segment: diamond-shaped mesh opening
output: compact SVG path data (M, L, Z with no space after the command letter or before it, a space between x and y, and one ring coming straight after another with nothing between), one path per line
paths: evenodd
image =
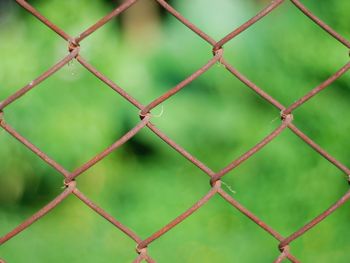
M288 104L292 103L333 74L346 63L349 59L343 54L347 54L347 49L318 26L310 22L300 11L296 9L292 3L286 2L276 10L240 35L235 38L225 46L225 57L241 72L271 95L283 103ZM275 36L275 41L270 41L271 35ZM273 78L265 77L273 74ZM283 15L287 12L290 16ZM260 44L256 44L258 38ZM317 66L322 64L322 68Z
M11 18L3 24L0 23L0 33L1 35L0 48L5 51L1 56L2 62L0 65L0 74L1 88L0 99L1 101L11 95L21 87L27 84L32 80L41 74L67 54L67 50L65 42L61 39L51 30L43 26L41 22L26 14L19 15L11 12L7 15ZM32 44L27 41L29 39L36 42ZM19 64L23 66L18 67Z
M216 196L211 200L197 212L177 227L171 233L165 235L151 245L149 249L160 261L174 262L220 262L224 263L235 262L254 262L256 255L263 254L266 261L274 259L278 254L278 250L270 249L276 246L276 241L262 230L256 231L254 224L237 210L227 205L220 197ZM178 256L169 258L165 255L173 253ZM218 228L218 223L223 226ZM221 245L225 242L225 246Z
M171 99L164 102L153 111L155 115L161 115L153 121L158 127L175 141L214 170L217 171L227 164L232 161L234 157L243 153L247 148L252 146L258 142L279 125L278 111L277 111L230 74L221 65L214 65L211 69L188 85ZM212 123L206 129L202 129L204 121ZM214 156L210 150L215 149L216 153Z
M176 84L182 81L199 68L207 63L212 57L209 46L173 17L166 18L165 20L149 21L150 20L141 8L148 5L150 1L140 1L121 14L117 19L123 22L119 27L108 24L87 38L81 48L81 54L93 65L110 79L116 83L123 89L145 105L172 88ZM133 22L132 18L137 19L146 15L144 24L139 25L138 22ZM159 5L153 6L152 9L160 8ZM137 33L134 33L135 27L137 27ZM115 52L116 46L120 52ZM142 32L151 32L146 35ZM191 63L187 60L191 57ZM110 54L105 57L106 52ZM130 48L134 51L129 52ZM100 57L104 57L103 61Z
M1 206L4 210L4 216L8 213L21 213L21 209L38 209L55 196L60 189L56 184L61 184L62 180L54 169L48 165L44 164L40 158L24 147L17 141L3 131L0 137L1 145L7 145L7 147L1 147L0 152L1 163L0 170L0 181L2 188L0 195L0 202ZM18 159L21 159L21 165L17 163Z
M72 196L66 200L49 215L26 231L14 242L10 242L0 248L1 255L9 260L14 260L18 262L26 262L28 258L34 258L39 262L60 262L65 261L84 262L92 260L103 262L107 262L109 258L116 258L122 261L132 261L134 254L134 249L135 245L133 241L117 229L108 221L96 214L91 212L91 210L79 201L76 197ZM30 249L22 249L20 255L15 253L17 245L27 247L30 242L36 244ZM7 220L12 220L11 224L19 223L25 218L24 214L21 219L7 214ZM43 228L48 228L51 224L50 231L42 231ZM48 250L50 253L40 253L43 249ZM69 230L67 233L67 225L66 220L69 220ZM94 238L95 235L100 235L98 239ZM11 226L4 220L7 227ZM80 222L83 217L85 222ZM89 250L83 249L89 246ZM125 251L125 247L130 248ZM26 216L31 214L27 212Z
M20 133L42 150L67 168L73 169L87 160L122 136L124 131L121 122L110 122L111 119L118 120L127 112L138 113L126 101L96 78L75 61L74 61L35 88L22 98L12 104L8 109L7 121ZM61 152L62 147L69 148L69 152ZM133 123L135 126L138 120L135 116ZM111 135L116 136L111 139Z
M306 144L300 143L300 139L294 135L291 131L287 130L263 149L224 177L223 181L235 191L234 197L262 219L282 233L288 233L305 224L315 216L322 212L324 208L330 205L345 192L347 188L344 184L344 174L326 160L316 153ZM306 156L309 158L302 158Z
M146 130L141 132L128 142L76 179L81 187L81 191L85 193L108 211L114 211L113 214L143 237L147 237L161 228L192 205L207 192L209 188L208 177L195 166L176 153L156 138L152 144L148 146L143 145L144 138L155 136ZM166 157L164 162L160 164L153 162L161 156ZM145 152L135 152L135 145L140 149Z
M296 240L292 247L302 262L308 262L320 256L326 262L344 262L347 260L344 253L349 245L350 240L349 236L342 234L348 231L347 223L349 216L349 204L346 204L336 211L337 212L321 223L315 228L311 230L299 239ZM329 248L334 246L334 248Z
M350 107L348 101L350 97L350 91L348 85L350 78L349 72L340 78L326 89L319 94L314 98L296 110L295 115L296 116L295 123L306 133L311 137L317 137L317 143L334 155L340 160L347 163L347 154L345 149L349 147L348 134L347 132L349 128L350 122L348 118L342 118L346 113L350 111ZM327 109L332 109L331 111Z

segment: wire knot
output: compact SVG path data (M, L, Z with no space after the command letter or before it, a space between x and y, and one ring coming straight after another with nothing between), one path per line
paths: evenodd
M146 247L142 247L141 243L137 245L136 248L136 252L139 254L146 254L147 252L147 245ZM140 247L141 244L141 249Z
M215 56L219 56L221 58L223 55L224 50L223 47L218 47L214 46L214 48L212 50L213 55Z
M215 44L213 47L212 51L213 55L215 55L220 51L224 52L223 51L223 47L220 45Z
M213 188L220 188L221 186L221 176L216 176L214 175L210 180L210 186Z
M279 245L278 248L281 253L288 252L289 250L289 244L284 244L283 240Z
M149 111L147 111L147 107L142 110L139 111L139 116L142 121L145 117L149 116L152 117L159 118L163 115L164 111L163 105L162 107L161 105L161 109L160 113L155 115L153 114Z
M67 177L64 181L64 187L66 188L73 187L73 189L76 185L76 181L74 179L70 181L67 181L67 178L69 180Z
M283 110L282 112L281 110L280 115L282 121L287 121L291 122L294 118L293 114L291 113L285 113Z
M69 40L68 43L68 50L70 53L74 51L75 49L80 47L80 45L74 40Z
M146 116L150 115L150 112L149 111L145 113L144 114L143 110L140 110L139 112L139 116L142 121Z

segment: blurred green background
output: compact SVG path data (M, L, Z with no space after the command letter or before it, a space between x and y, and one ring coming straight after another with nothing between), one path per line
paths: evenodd
M114 142L139 122L138 110L76 63L72 62L32 91L5 109L6 121L25 137L69 170L74 169ZM164 143L146 128L131 140L77 179L79 190L145 239L192 205L210 189L208 177ZM150 0L140 0L137 4L89 37L81 43L81 53L89 62L145 105L178 83L207 62L212 56L209 45ZM153 119L154 123L171 138L215 171L218 171L259 141L280 124L278 110L260 98L219 65L215 65L210 71L196 80L174 97L152 111L155 115L163 111L161 116ZM222 179L234 192L223 186L235 198L263 220L283 235L288 236L338 200L348 189L344 174L315 152L287 129L260 152ZM347 49L314 24L287 0L283 5L225 46L225 56L236 68L285 105L289 105L329 77L349 60ZM0 247L0 257L11 263L30 262L131 262L136 256L134 242L72 196L45 217ZM158 262L272 262L278 255L278 242L219 197L214 197L210 202L181 224L150 245L149 252ZM67 43L12 1L0 1L0 101L4 99L35 78L67 54ZM63 177L5 132L0 130L0 234L5 234L62 192ZM325 149L345 164L349 166L350 92L350 74L347 73L319 95L294 112L295 124ZM350 204L346 204L330 217L291 244L291 251L303 262L349 262L350 234ZM255 14L270 2L262 0L170 1L180 12L209 35L218 40ZM71 35L77 35L114 8L118 1L58 1L28 1L47 17ZM325 1L309 0L304 3L317 15L349 40L350 36L349 18L350 0Z

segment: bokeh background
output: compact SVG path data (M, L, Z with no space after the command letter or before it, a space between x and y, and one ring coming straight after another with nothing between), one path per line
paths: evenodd
M76 62L72 62L25 96L5 109L6 121L46 153L71 171L108 146L139 122L138 111ZM142 237L146 238L188 208L209 190L209 178L159 139L147 129L143 129L138 135L77 179L79 187L85 194ZM150 0L141 0L135 5L82 42L81 53L92 64L145 105L178 83L207 62L212 56L210 46ZM164 113L153 122L171 138L214 170L218 171L264 137L280 124L278 111L251 91L218 64L174 97L153 110L153 114ZM344 174L315 152L287 129L260 152L225 177L226 189L240 202L283 235L289 235L328 207L348 190ZM287 0L283 5L225 46L225 56L236 68L285 105L290 104L333 74L349 60L347 49L314 24ZM12 263L28 262L131 262L135 256L135 243L72 196L34 225L0 247L0 257ZM181 224L148 247L151 254L158 262L271 262L278 256L277 241L217 196ZM12 1L0 1L0 100L4 99L39 75L67 54L67 43ZM0 234L5 234L47 203L62 191L62 177L4 131L0 131ZM350 94L350 74L347 73L319 95L294 112L295 122L298 127L341 161L349 166ZM350 234L350 204L345 204L342 208L292 244L292 252L304 262L349 262ZM209 35L218 40L255 14L271 1L262 0L170 1L180 12ZM72 35L77 35L115 7L119 1L59 0L28 1L52 21ZM317 15L349 40L350 36L349 18L350 0L325 1L309 0L304 3Z

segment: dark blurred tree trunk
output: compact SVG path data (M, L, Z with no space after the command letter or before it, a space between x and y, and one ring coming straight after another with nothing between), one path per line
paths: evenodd
M125 40L129 43L137 47L146 48L152 48L154 44L159 36L161 27L160 14L157 3L153 0L141 0L126 12L124 13L122 18L123 22L123 28Z
M158 38L161 32L161 27L162 21L168 13L154 0L139 0L136 4L129 8L126 12L122 14L120 24L125 40L128 44L132 44L135 48L150 49L154 48L156 44ZM115 7L121 4L124 0L105 0ZM172 1L167 1L170 3Z

